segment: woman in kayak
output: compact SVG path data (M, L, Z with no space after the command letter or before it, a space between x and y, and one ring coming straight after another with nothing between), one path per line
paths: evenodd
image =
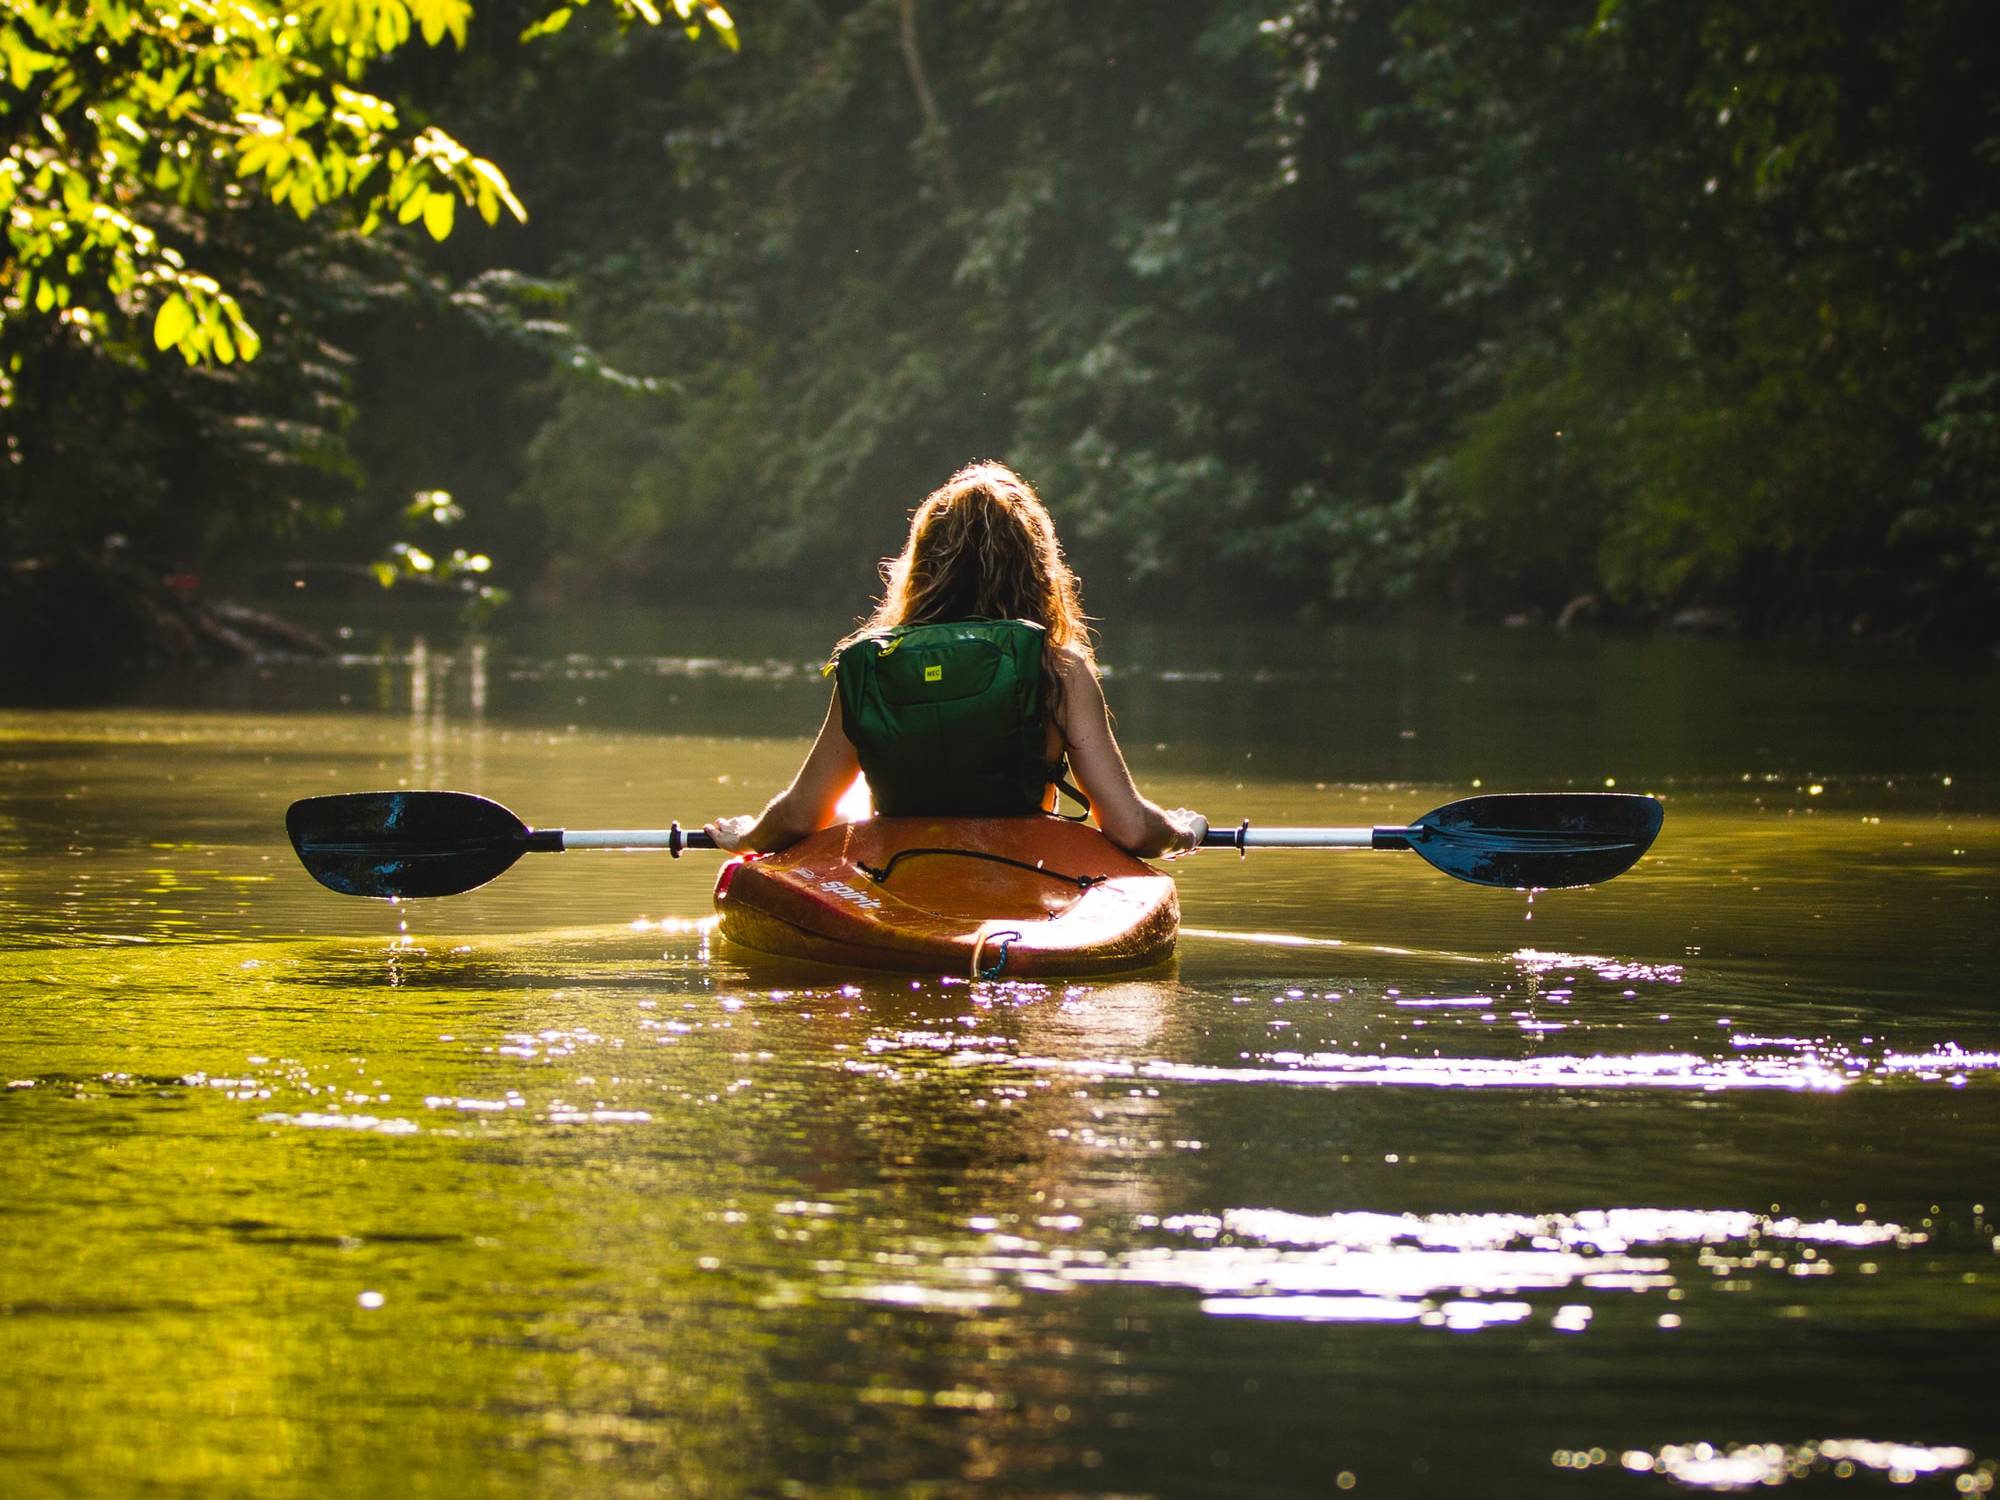
M1199 846L1208 824L1198 812L1160 807L1139 793L1113 734L1082 612L1077 581L1063 557L1050 515L1029 485L1004 464L986 463L963 468L917 507L903 551L886 565L885 595L867 623L835 651L836 691L814 745L791 784L757 814L719 818L706 829L726 850L777 851L837 821L836 804L865 770L878 812L894 815L991 816L1054 811L1065 768L1076 779L1101 830L1117 845L1141 857L1177 854Z

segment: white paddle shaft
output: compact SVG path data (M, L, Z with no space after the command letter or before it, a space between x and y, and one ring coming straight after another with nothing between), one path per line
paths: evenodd
M1251 827L1242 836L1242 847L1344 848L1349 847L1369 848L1373 846L1374 832L1373 828ZM1237 846L1232 838L1231 847Z
M1225 847L1366 848L1376 847L1378 830L1371 828L1283 827L1251 827L1239 830L1223 829L1210 834L1210 847L1223 843ZM671 851L707 845L705 836L678 829L561 829L562 849L667 849Z
M690 847L690 834L680 829L612 829L586 830L564 829L562 833L562 848L567 849L675 849Z

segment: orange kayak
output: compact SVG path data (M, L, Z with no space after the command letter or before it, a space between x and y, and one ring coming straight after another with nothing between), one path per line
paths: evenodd
M1180 919L1173 880L1119 849L1093 827L1052 817L976 818L877 818L828 828L779 853L731 860L718 874L714 900L724 939L760 953L851 966L987 978L1098 974L1144 968L1171 955Z

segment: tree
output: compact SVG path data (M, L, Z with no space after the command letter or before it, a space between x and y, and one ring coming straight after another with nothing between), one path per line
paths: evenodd
M2000 337L1986 292L2000 266L1991 188L2000 154L1999 48L1970 0L1913 0L1909 3L1605 0L1590 13L1543 0L1496 9L1473 0L1412 0L1399 17L1406 136L1384 160L1377 206L1397 255L1387 264L1465 320L1461 339L1429 377L1452 427L1395 500L1344 518L1406 577L1456 580L1477 602L1554 604L1593 588L1643 608L1720 602L1771 628L1865 620L1950 635L1988 630L2000 597L1992 433L2000 428Z
M451 235L462 206L489 223L527 213L500 167L367 84L416 43L463 48L476 16L469 0L7 0L0 30L0 410L0 485L12 547L32 551L121 530L198 549L257 519L267 532L329 517L358 474L345 444L350 360L332 332L383 306L435 303L519 332L499 276L459 289L409 256L382 225L420 225L432 241ZM735 47L733 21L721 5L675 0L667 9L691 35L708 33ZM608 0L620 26L663 22L654 0ZM564 30L576 8L530 11L526 38Z
M420 220L435 240L450 235L461 201L491 225L504 213L527 217L501 169L434 125L412 126L390 102L358 87L369 67L411 41L465 43L473 0L308 0L285 6L264 0L10 0L0 34L6 155L0 158L0 211L6 218L9 258L0 273L0 327L39 313L86 343L115 337L121 324L150 311L153 343L190 361L254 359L263 341L234 292L201 267L205 223L254 190L304 219L337 202L357 209L363 235L389 217L406 224ZM721 5L671 0L692 35L706 27L734 44L734 24ZM622 15L657 24L661 17L651 0L611 0ZM561 29L574 12L564 4L528 31L530 36Z
M663 225L628 200L608 230L571 250L582 332L625 368L673 368L680 392L664 409L643 410L606 387L571 387L530 447L522 502L545 515L554 546L592 564L590 575L716 572L855 594L869 579L858 536L890 547L909 503L971 456L1011 457L1040 482L1101 591L1120 579L1220 589L1292 560L1271 538L1292 486L1320 461L1324 421L1313 405L1320 266L1294 276L1293 236L1328 227L1285 186L1270 117L1284 63L1254 8L1236 0L1173 7L1128 0L1079 7L1062 0L915 6L895 0L828 5L792 0L762 11L731 91L685 86L645 131L614 131L601 149L640 162L665 137L678 214ZM1351 390L1363 366L1357 358L1338 373Z

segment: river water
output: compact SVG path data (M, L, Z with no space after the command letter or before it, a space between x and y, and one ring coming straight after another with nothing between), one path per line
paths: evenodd
M790 773L825 701L814 658L845 618L680 619L642 612L510 622L488 638L333 609L339 661L162 684L141 704L0 717L0 1491L10 1496L1243 1495L1622 1495L1785 1486L1805 1492L1988 1494L2000 1473L1999 675L1991 664L1718 643L1386 631L1112 628L1103 649L1122 738L1144 788L1223 823L1397 823L1470 791L1618 788L1659 794L1668 816L1654 853L1602 888L1527 895L1455 884L1406 853L1213 851L1176 863L1186 928L1174 963L1139 977L1041 986L766 967L716 943L706 925L713 856L537 855L476 894L398 906L333 897L297 867L280 824L295 796L406 785L483 791L540 825L647 826L751 809Z

